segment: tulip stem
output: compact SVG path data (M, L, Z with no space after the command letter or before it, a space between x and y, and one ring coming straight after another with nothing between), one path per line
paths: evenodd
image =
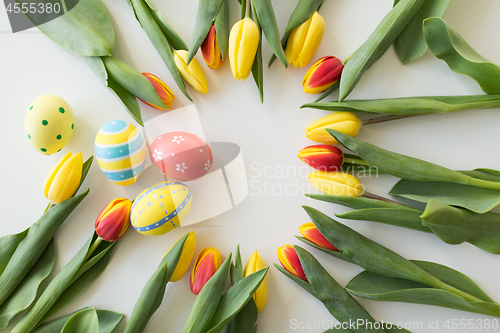
M364 192L362 196L366 198L377 200L378 200L391 203L396 204L403 206L414 208L410 206L393 200L388 198L377 195L373 193L368 192Z
M371 118L366 120L362 120L362 124L365 125L379 123L394 120L402 119L420 115L421 114L412 114L410 115L388 115L379 117Z
M50 209L54 207L56 205L51 202L50 201L46 208L44 212L44 214Z
M246 0L246 13L245 17L248 18L250 17L251 13L251 0Z
M98 237L93 243L89 249L85 258L83 262L85 263L91 256L95 251L99 245L100 245L103 240L101 237Z

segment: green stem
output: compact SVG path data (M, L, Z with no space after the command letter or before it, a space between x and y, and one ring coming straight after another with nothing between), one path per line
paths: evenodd
M250 18L251 16L251 0L246 0L246 13L245 18Z
M246 8L247 0L242 0L241 4L240 17L242 21L245 18L246 14L245 15L246 11Z
M95 251L99 245L100 245L103 240L101 237L98 237L93 243L89 249L85 258L83 262L84 263L88 260Z
M364 192L362 196L363 197L376 200L387 202L400 205L402 206L414 208L410 206L393 200L388 198L384 197L368 192Z
M378 123L395 120L407 118L417 116L422 114L412 114L410 115L388 115L379 117L371 118L366 120L362 120L362 125L366 125Z
M463 298L469 302L484 302L484 301L471 295L451 286L443 282L442 281L438 287L438 288L444 290L451 292Z
M500 106L500 100L496 99L495 100L485 101L481 101L475 102L450 105L449 109L446 113L451 112L466 110L477 109L481 109L496 108Z
M51 202L50 201L46 208L44 212L44 214L50 209L54 207L56 205Z
M358 165L373 167L374 166L365 161L361 159L356 159L345 157L344 156L343 163L348 163Z
M497 190L500 190L500 183L498 182L491 181L479 179L471 177L469 180L469 183L466 185L470 185L485 188Z

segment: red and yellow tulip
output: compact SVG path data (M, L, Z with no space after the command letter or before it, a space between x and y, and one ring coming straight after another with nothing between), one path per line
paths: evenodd
M306 276L303 270L301 263L297 254L294 247L290 245L285 245L277 249L278 258L283 267L291 274L305 281L308 281Z
M218 68L223 64L224 60L222 57L221 52L216 33L215 27L213 24L206 38L201 46L201 51L206 64L210 69L214 70Z
M344 157L342 151L337 147L330 145L312 145L301 149L298 155L300 160L312 167L318 170L323 171L338 171L342 166Z
M315 94L323 92L335 84L340 78L345 64L338 58L331 56L327 56L322 58L321 58L314 63L306 73L302 83L304 92L311 94Z
M167 108L168 109L171 107L175 99L175 95L167 85L161 80L156 76L150 73L142 73L151 83L159 96ZM166 110L163 108L155 105L138 98L140 100L144 103L154 108L161 110Z
M212 247L202 250L198 255L194 266L191 274L190 283L190 289L193 294L198 295L202 289L205 285L216 272L222 264L222 261L220 252Z
M79 186L81 180L83 164L82 152L74 155L70 152L68 152L49 173L44 181L43 188L44 194L53 204L57 204L70 198L74 195Z
M291 32L288 39L286 49L286 58L288 63L292 63L296 68L300 66L301 68L306 66L313 56L322 40L325 30L325 19L316 11L309 19Z
M95 223L95 229L98 236L104 240L110 242L114 242L121 238L127 231L130 225L130 213L132 202L126 198L116 198L109 203L100 213L97 217Z
M268 289L267 276L266 276L257 290L253 296L255 302L259 313L263 311L267 305L268 299ZM256 250L249 259L246 264L243 273L243 277L246 277L264 268L265 266L261 256L257 254Z
M322 248L333 251L338 251L338 249L329 242L319 231L315 226L313 223L306 223L299 227L299 231L303 236L304 238Z

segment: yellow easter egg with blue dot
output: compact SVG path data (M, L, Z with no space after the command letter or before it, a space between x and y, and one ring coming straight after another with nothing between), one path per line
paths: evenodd
M115 120L109 122L102 126L97 135L95 141L95 156L99 166L106 178L118 185L125 186L133 184L141 174L145 167L147 151L144 138L140 131L133 125L123 120Z
M169 181L155 185L141 192L135 200L131 210L131 215L130 215L132 227L137 231L146 235L158 235L165 234L181 224L191 208L192 196L189 187L181 183Z
M74 131L75 120L73 111L69 104L61 97L54 95L43 95L34 100L30 105L25 116L25 126L26 134L32 146L39 152L46 155L51 155L61 150L69 141Z

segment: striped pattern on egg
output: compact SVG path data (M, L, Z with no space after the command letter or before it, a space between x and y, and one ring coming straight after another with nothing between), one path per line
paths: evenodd
M106 177L117 185L126 186L134 184L144 169L146 161L147 150L143 135L131 124L122 120L115 120L105 124L99 131L95 140L95 155L100 168Z
M140 193L134 202L131 212L131 223L133 228L140 233L147 235L160 235L168 232L179 226L186 216L191 208L192 196L190 189L182 183L170 181L154 185Z

